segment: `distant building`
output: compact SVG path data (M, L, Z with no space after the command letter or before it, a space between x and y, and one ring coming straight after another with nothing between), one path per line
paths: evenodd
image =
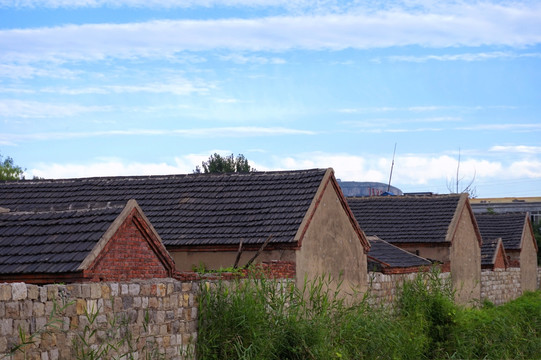
M340 186L342 191L346 197L355 197L378 196L382 195L385 193L391 193L394 195L403 195L403 193L400 189L393 186L386 184L378 182L368 182L346 181L337 180Z
M506 213L529 212L532 223L535 224L541 221L541 197L522 197L520 198L508 197L502 198L483 198L471 199L470 202L474 213L494 212L497 213Z

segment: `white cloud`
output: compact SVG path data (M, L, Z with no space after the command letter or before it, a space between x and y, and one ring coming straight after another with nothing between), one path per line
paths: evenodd
M415 45L436 47L495 45L521 47L541 43L541 5L520 5L515 7L486 3L476 3L452 9L453 13L414 13L399 9L374 12L305 16L281 16L249 19L163 20L123 24L98 24L70 25L44 28L0 30L1 59L3 63L48 60L98 60L109 58L169 57L186 50L203 51L218 49L228 49L236 51L287 51L296 49L313 50L339 50L351 48L360 49Z
M66 69L56 67L52 68L47 66L43 67L31 66L27 65L7 64L0 64L0 78L13 79L30 79L38 77L43 77L65 79L71 79L75 78L78 72Z
M83 164L77 164L41 163L26 172L31 177L35 176L47 178L73 178L84 177L107 176L151 175L179 174L186 173L191 173L197 164L193 164L194 159L188 158L175 158L175 164L168 164L164 162L157 163L124 162L121 160L114 160L114 159L91 163Z
M541 53L522 53L500 52L483 52L479 53L470 53L454 54L436 55L414 56L390 56L385 59L394 62L414 62L421 63L433 60L436 61L464 61L468 62L489 60L494 59L506 59L529 58L541 58ZM372 59L376 62L381 62L381 58Z
M150 8L179 8L202 7L225 6L233 7L246 6L252 7L275 6L291 6L291 1L287 0L0 0L0 7L27 8L37 8L41 7L50 8L72 8L121 7ZM305 1L295 0L302 6L306 6Z
M387 157L376 155L363 155L312 153L303 153L294 156L274 159L274 168L283 169L321 168L333 167L337 177L345 181L367 181L388 182L392 161L391 156ZM393 172L393 182L396 186L423 185L438 183L445 188L447 183L456 176L457 158L446 155L433 155L412 154L396 157ZM468 158L461 161L459 177L465 181L473 178L482 180L491 179L537 178L541 178L541 174L537 169L541 168L539 160L516 160L510 163L506 163L480 158Z
M0 117L11 118L49 118L68 117L84 113L109 111L111 107L103 106L86 106L74 104L53 104L41 102L6 99L4 100L0 100Z
M537 154L541 154L541 146L533 146L518 145L514 146L494 146L489 149L489 151L495 152L514 153Z
M275 57L252 56L248 56L239 54L230 54L226 55L220 56L221 59L225 61L229 61L233 62L237 64L246 64L250 63L262 65L268 64L279 65L287 63L283 58Z
M494 123L492 124L481 124L462 127L458 128L458 130L462 130L475 131L480 130L503 131L517 131L521 132L528 131L541 131L541 124L535 123L523 123L519 124L513 123L506 123L500 124Z
M157 94L162 93L168 93L176 95L188 95L194 93L206 93L215 86L211 84L193 82L183 79L176 79L175 81L171 81L166 83L160 82L137 85L108 85L97 87L75 88L45 88L41 90L42 92L66 95L97 94L110 94L139 93L153 93Z
M174 129L136 129L116 130L98 131L76 132L54 132L17 134L0 134L0 143L8 141L12 143L26 141L39 140L43 141L72 139L77 138L86 138L110 136L167 136L200 137L204 138L215 137L228 137L263 136L312 135L317 133L313 131L278 127L219 127L217 128Z

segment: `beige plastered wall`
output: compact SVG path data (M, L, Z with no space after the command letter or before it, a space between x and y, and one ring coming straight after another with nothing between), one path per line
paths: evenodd
M472 303L471 301L480 299L481 295L481 261L479 241L477 236L472 218L467 206L463 206L455 233L451 240L450 259L450 268L453 286L456 291L455 297L458 302L464 304Z
M520 263L521 281L521 285L522 291L532 291L536 290L537 284L537 256L536 249L534 244L535 240L531 233L528 223L525 223L525 227L523 231L524 236L522 240L522 249L520 253Z
M411 253L427 259L439 261L443 263L448 263L450 259L449 258L449 242L439 244L429 245L421 243L402 243L398 244L394 243L393 244Z
M358 235L347 214L334 187L328 182L318 205L303 237L300 249L296 251L296 259L297 283L300 287L304 283L305 279L312 280L319 276L330 276L335 281L340 278L343 282L340 288L343 295L352 294L356 292L365 293L368 283L367 258Z
M195 251L191 252L185 251L169 251L174 260L178 271L192 271L194 266L197 267L203 266L209 270L217 270L221 268L233 267L237 255L237 251ZM295 254L294 250L272 250L270 251L263 251L254 261L254 263L260 263L264 261L278 260L285 261L295 261ZM238 266L242 267L255 255L256 251L243 251Z

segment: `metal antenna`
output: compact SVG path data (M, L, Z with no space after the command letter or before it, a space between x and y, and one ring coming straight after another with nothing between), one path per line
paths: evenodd
M390 192L391 181L394 164L394 162L395 156L397 143L395 143L393 154L392 163L390 173L389 181L388 185L387 192Z

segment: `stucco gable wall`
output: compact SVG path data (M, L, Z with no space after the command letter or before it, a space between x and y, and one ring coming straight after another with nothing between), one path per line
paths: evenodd
M522 247L520 254L520 261L521 283L522 291L532 291L536 290L537 284L537 256L535 244L534 245L535 240L529 227L528 222L525 222L525 227L523 232Z
M305 277L310 281L318 276L329 275L336 281L341 275L343 281L342 290L349 292L351 288L364 292L367 286L367 257L358 235L346 211L343 207L336 189L332 185L331 180L324 189L320 200L301 240L301 246L296 252L297 283L302 287Z
M454 234L451 240L450 259L450 268L453 285L456 292L456 300L460 303L466 304L472 300L480 299L481 293L481 259L480 248L475 226L471 215L468 206L463 206L456 227Z

